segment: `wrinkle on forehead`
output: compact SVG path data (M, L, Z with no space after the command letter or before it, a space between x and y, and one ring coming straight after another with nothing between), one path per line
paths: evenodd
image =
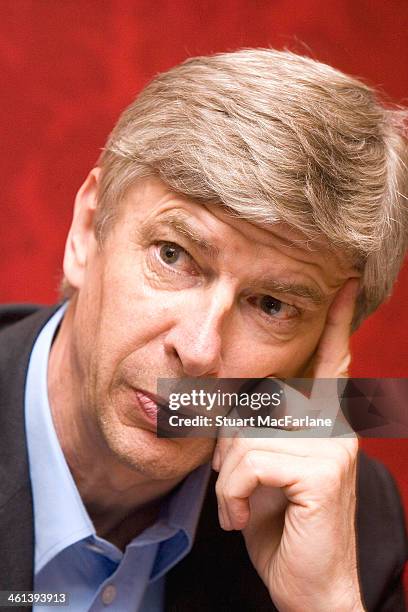
M314 270L318 275L322 275L324 282L330 292L339 288L348 278L361 276L361 272L351 256L337 249L333 249L323 237L319 240L311 240L297 229L291 227L283 222L277 222L267 227L262 227L247 220L243 220L224 208L210 204L205 207L210 213L224 223L231 227L242 236L244 240L249 241L260 257L264 255L263 248L276 250L286 257L291 271L309 276L308 271ZM272 256L270 265L274 267ZM314 280L314 274L310 277Z
M351 268L357 268L354 259L349 255L339 249L332 248L326 239L322 236L320 240L310 238L301 232L282 221L272 223L266 227L252 222L246 219L244 220L225 207L211 204L205 206L211 213L222 221L231 226L245 237L249 228L259 245L270 246L277 246L288 251L288 254L296 260L303 262L305 253L310 258L317 262L323 258L325 261L329 258L345 271Z
M299 231L282 222L277 222L267 227L262 227L238 216L221 204L197 202L170 190L160 180L155 179L144 182L128 193L127 203L142 204L133 208L145 213L139 223L145 223L171 213L182 215L197 226L196 230L202 233L202 240L214 245L214 251L219 251L223 260L232 254L237 257L251 254L251 265L258 261L264 265L268 262L271 274L286 271L289 275L309 278L321 288L323 283L329 294L340 287L348 278L362 276L349 256L338 250L331 248L325 240L313 241Z

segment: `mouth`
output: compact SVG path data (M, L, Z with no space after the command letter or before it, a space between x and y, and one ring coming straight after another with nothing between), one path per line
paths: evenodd
M163 401L159 398L147 391L138 388L134 388L133 390L137 405L137 406L144 417L152 424L156 426L157 424L157 418L159 407Z
M156 394L141 388L132 387L132 391L134 395L136 405L139 414L147 424L149 429L154 429L157 435L159 429L162 434L165 433L167 438L172 436L168 435L173 432L173 428L168 425L168 419L169 415L173 414L169 407L168 401L162 397ZM188 417L194 416L194 414L190 412L183 412L178 409L178 415Z

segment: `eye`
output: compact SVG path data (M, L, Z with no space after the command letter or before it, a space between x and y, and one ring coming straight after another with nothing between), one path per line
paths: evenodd
M283 304L281 301L276 299L269 295L265 295L260 298L259 303L260 308L267 314L272 315L278 314L282 310Z
M198 271L194 260L190 254L183 248L175 243L169 242L160 242L156 244L156 255L162 264L165 264L166 267L176 273L184 273L192 275L196 275Z
M285 321L293 319L300 315L299 309L276 298L270 295L262 295L254 297L249 300L252 305L258 308L270 318L270 319L275 320Z
M160 248L159 253L161 258L166 264L171 265L176 263L180 258L181 254L186 252L182 248L177 246L176 244L170 243L164 243Z

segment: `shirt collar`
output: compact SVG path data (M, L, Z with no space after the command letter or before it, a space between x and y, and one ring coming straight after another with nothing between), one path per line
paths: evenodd
M74 542L94 533L93 525L85 508L63 454L54 426L49 406L47 380L48 357L54 335L66 309L65 304L52 316L39 335L32 350L28 370L25 395L26 423L29 463L33 497L35 541L35 572L39 572L46 563L59 552Z

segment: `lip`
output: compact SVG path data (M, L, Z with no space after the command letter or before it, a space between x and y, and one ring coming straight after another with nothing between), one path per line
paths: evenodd
M167 417L173 413L170 411L168 403L163 397L144 389L131 386L139 413L143 418L148 426L157 433L160 429L160 432L166 434L165 437L171 437L169 434L173 433L173 428L168 425ZM179 410L178 412L179 416L191 417L192 413L184 413ZM161 411L162 418L159 421L159 411Z
M157 424L157 417L160 401L158 397L156 401L156 399L154 395L142 389L137 388L133 388L134 395L139 409L143 416L152 424L156 426Z

